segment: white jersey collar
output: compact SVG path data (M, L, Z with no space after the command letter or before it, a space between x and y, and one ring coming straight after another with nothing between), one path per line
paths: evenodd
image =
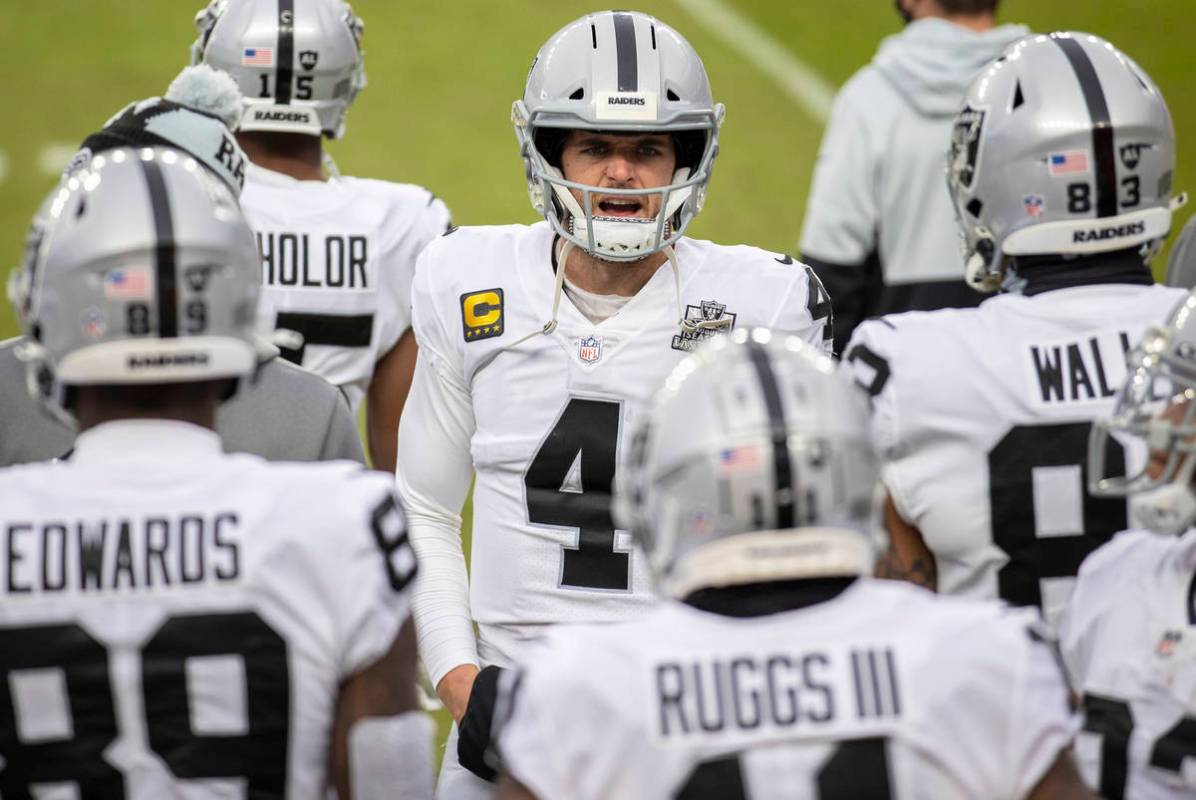
M73 463L89 464L131 459L168 461L172 463L184 463L197 458L212 458L223 453L220 436L213 431L190 423L173 420L157 419L130 419L103 423L79 434L70 458Z
M301 180L286 174L266 168L248 161L246 173L247 179L260 184L281 187L293 187L297 185L330 183L332 181L316 180Z

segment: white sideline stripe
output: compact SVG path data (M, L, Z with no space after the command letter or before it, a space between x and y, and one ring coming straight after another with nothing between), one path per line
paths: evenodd
M78 145L61 142L51 142L42 148L38 155L37 161L38 169L45 175L56 177L61 175L67 164L78 150Z
M4 150L0 150L0 183L4 182L8 175L9 167L9 159L7 154Z
M835 94L835 88L812 68L723 0L675 0L678 4L693 16L712 34L722 39L761 72L770 78L800 107L820 123L825 123L829 117Z

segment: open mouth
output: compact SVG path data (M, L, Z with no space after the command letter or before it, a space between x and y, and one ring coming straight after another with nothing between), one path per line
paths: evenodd
M632 198L609 198L598 201L597 207L603 216L614 217L640 217L644 211L644 204L639 200Z

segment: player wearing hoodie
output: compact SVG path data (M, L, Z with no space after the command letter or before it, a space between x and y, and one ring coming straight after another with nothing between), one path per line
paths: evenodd
M804 262L813 266L832 298L835 323L835 353L840 353L858 322L870 316L903 311L977 305L983 296L966 287L955 220L942 166L954 119L968 84L981 68L1010 44L1029 32L1023 25L993 26L998 0L897 0L898 10L909 23L905 30L884 40L874 58L843 87L836 99L817 160L800 245Z

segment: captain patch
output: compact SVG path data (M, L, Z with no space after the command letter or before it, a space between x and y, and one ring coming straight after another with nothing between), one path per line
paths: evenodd
M503 313L503 290L498 288L461 294L461 307L464 341L469 342L501 336L504 328Z

